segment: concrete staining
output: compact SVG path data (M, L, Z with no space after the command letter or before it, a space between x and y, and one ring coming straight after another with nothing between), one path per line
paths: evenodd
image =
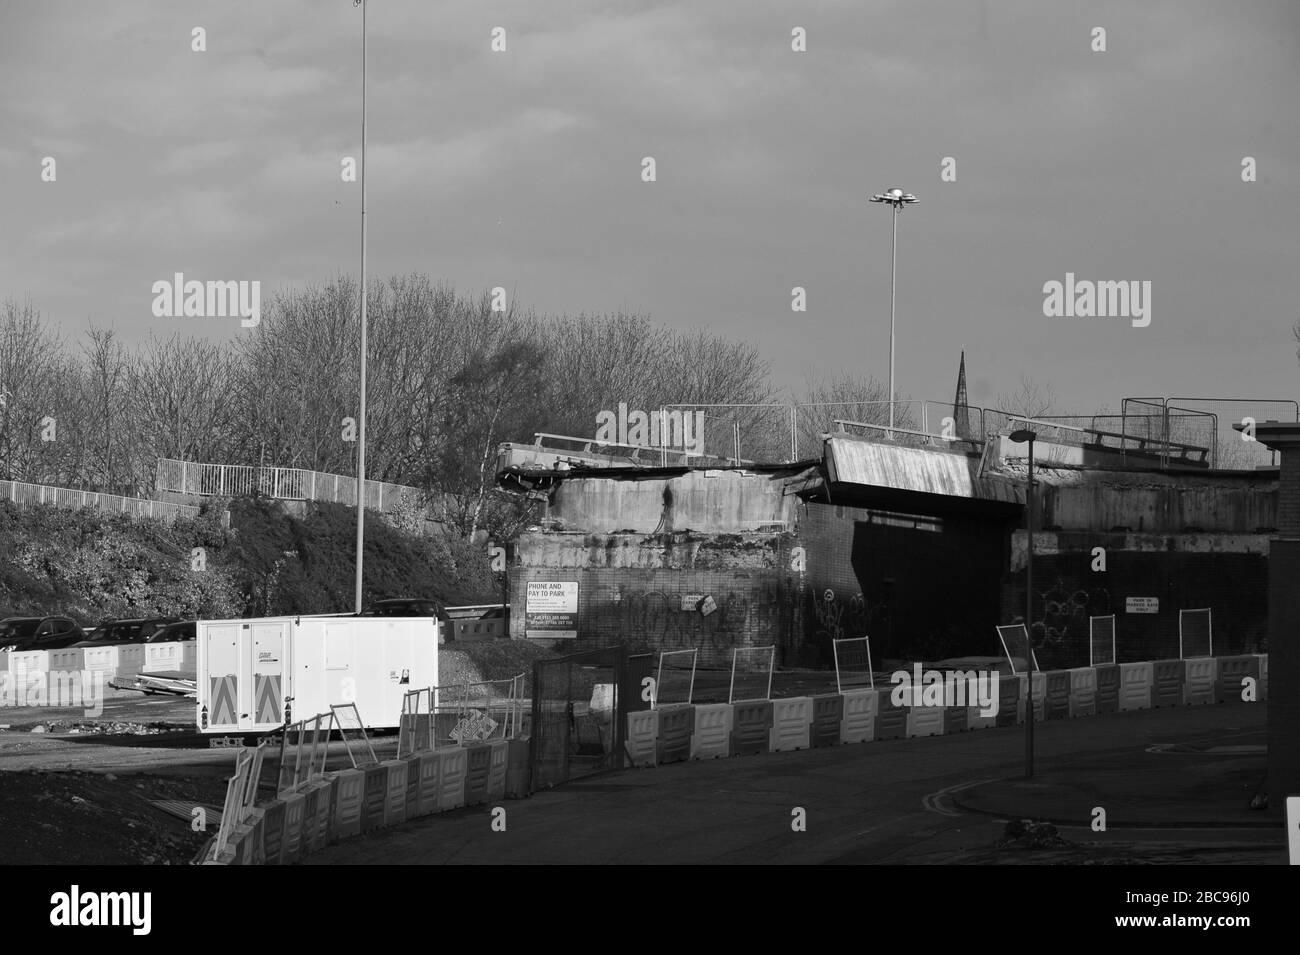
M697 647L714 663L726 663L734 647L777 645L779 664L829 665L832 639L869 634L877 656L913 657L998 652L993 626L1025 620L1024 467L1011 446L982 455L878 443L847 435L827 437L822 462L740 469L630 468L557 472L509 470L500 483L548 499L542 528L519 535L510 572L513 606L523 610L528 580L579 580L578 650L622 641L652 650ZM1268 536L1277 520L1275 472L1145 471L1037 466L1034 633L1058 665L1086 665L1088 617L1114 612L1120 660L1177 656L1179 609L1213 606L1216 653L1266 650ZM1128 597L1157 598L1159 614L1126 614ZM713 596L717 611L704 615L685 597ZM523 637L524 613L512 617L513 635ZM1107 560L1098 568L1095 549L1104 548Z

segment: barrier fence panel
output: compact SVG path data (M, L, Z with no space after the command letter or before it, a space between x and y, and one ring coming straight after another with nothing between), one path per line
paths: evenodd
M1115 615L1089 616L1089 666L1093 667L1115 663Z
M432 688L421 688L404 693L399 729L397 758L403 758L434 749L433 722Z
M693 699L695 677L698 649L661 652L652 700L652 708L672 704L691 703Z
M841 694L847 689L874 689L874 677L868 636L857 638L842 638L833 640L833 653L836 669L837 689Z
M379 763L355 704L331 704L333 727L339 730L353 768L368 766Z
M1213 657L1212 624L1212 608L1179 609L1179 629L1180 659Z
M767 700L771 699L771 689L775 650L775 645L764 647L734 649L728 702Z
M629 706L618 695L628 663L627 648L621 644L533 662L532 715L529 735L532 788L548 788L580 776L622 766Z
M1254 439L1254 425L1271 420L1290 422L1300 421L1300 403L1289 399L1171 397L1166 400L1169 406L1214 416L1217 426L1212 466L1218 469L1237 470L1251 470L1277 466L1279 453Z
M1036 671L1040 670L1036 656L1029 644L1029 635L1024 624L997 626L997 631L1013 673L1023 673L1028 666L1032 656L1032 669ZM1017 658L1021 663L1021 668L1017 669Z
M429 707L428 734L433 747L496 739L510 739L522 735L522 698L525 682L525 673L507 679L446 685L431 688L427 697L421 697ZM421 731L422 722L418 719L413 721L417 734Z

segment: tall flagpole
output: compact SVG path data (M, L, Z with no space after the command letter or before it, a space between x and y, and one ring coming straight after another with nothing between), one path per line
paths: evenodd
M363 62L361 167L360 173L362 238L361 243L360 314L360 408L358 432L357 481L357 510L355 612L360 614L363 608L363 555L365 504L365 464L366 442L367 340L366 205L366 0L360 0L363 11Z

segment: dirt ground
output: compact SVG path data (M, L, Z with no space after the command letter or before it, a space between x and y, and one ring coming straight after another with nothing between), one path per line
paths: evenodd
M102 774L98 773L33 771L7 772L0 781L0 857L6 865L187 864L200 848L207 834L193 831L187 823L152 806L150 799L175 799L190 803L219 805L224 798L225 784L219 777Z

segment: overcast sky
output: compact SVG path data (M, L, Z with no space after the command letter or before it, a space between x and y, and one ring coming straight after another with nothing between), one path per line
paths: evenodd
M951 400L959 351L965 346L972 402L986 402L1025 375L1054 386L1065 409L1089 412L1137 394L1300 398L1293 325L1300 317L1300 4L1278 2L1046 2L1042 0L610 2L369 0L369 265L372 277L415 271L473 294L500 285L543 314L640 310L663 324L749 339L771 360L778 384L798 386L807 372L888 374L890 211L867 197L896 184L920 197L899 222L897 378L901 395ZM136 342L152 331L241 335L239 319L154 318L151 285L159 279L260 280L264 293L359 271L359 186L341 181L340 159L360 155L361 9L348 0L118 0L112 3L0 0L0 297L27 298L72 336L93 320ZM1150 326L1119 318L1045 317L1043 285L1073 272L1078 280L1151 282ZM791 313L792 287L807 288L807 313ZM57 181L41 182L43 157L56 157ZM192 28L205 28L207 52L191 51ZM806 29L807 52L791 50L793 28ZM655 157L657 182L641 181L645 156ZM1242 158L1255 158L1256 182L1242 182ZM505 28L506 52L490 50L496 26ZM955 159L956 181L940 179L944 157ZM1104 27L1106 52L1094 52L1093 28Z

